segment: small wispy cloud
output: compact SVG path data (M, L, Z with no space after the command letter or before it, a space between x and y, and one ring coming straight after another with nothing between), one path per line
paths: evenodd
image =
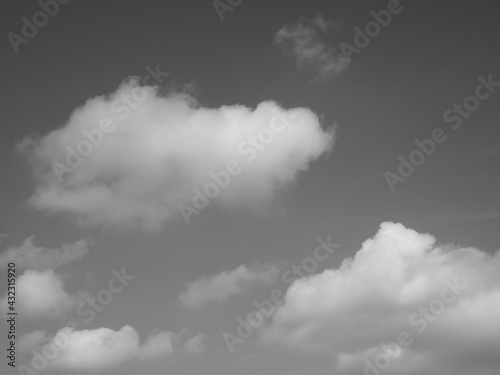
M184 352L189 355L199 355L203 353L206 349L206 346L204 342L205 336L201 333L187 340L184 344L183 349L184 347Z
M273 265L253 266L249 267L242 265L231 271L227 271L211 276L201 278L189 284L186 289L179 297L181 304L186 308L197 309L211 302L222 302L226 300L230 297L244 292L246 287L253 284L266 284L274 282L277 278L279 273L279 267Z
M324 39L328 31L337 30L341 24L337 21L326 20L320 13L314 18L301 17L298 22L292 25L285 25L275 34L274 39L275 44L279 45L287 55L291 55L294 59L298 70L304 70L314 75L313 80L323 80L332 78L348 67L348 63L342 53L336 49L327 45Z
M463 222L472 221L483 221L496 220L500 219L500 210L490 210L488 211L479 212L463 213L452 213L444 216L443 221L465 221Z
M69 244L64 244L59 248L49 248L39 247L34 244L34 237L32 236L26 239L22 245L8 249L5 253L0 254L0 268L6 268L9 262L14 262L18 268L43 270L44 269L54 269L71 262L81 259L89 253L88 247L90 242L86 240L82 240Z

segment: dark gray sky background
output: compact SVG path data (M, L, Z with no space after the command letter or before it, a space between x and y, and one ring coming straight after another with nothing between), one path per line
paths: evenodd
M88 257L68 266L67 291L85 290L95 293L107 284L111 270L126 267L137 279L84 329L134 327L142 338L156 330L203 332L207 348L202 355L101 370L97 374L303 374L335 374L333 354L298 352L285 347L261 346L253 336L234 355L227 352L220 332L236 330L236 318L251 310L253 298L267 298L272 287L252 290L247 295L198 311L185 311L177 299L185 285L199 278L259 262L299 264L314 249L316 236L331 236L340 249L318 269L337 268L345 257L354 256L365 240L375 235L381 222L393 221L422 233L434 234L439 244L453 243L464 248L474 247L493 254L500 244L499 151L500 90L492 94L456 131L443 121L443 112L473 93L481 75L500 82L498 4L492 1L402 1L404 9L360 54L353 54L350 66L331 79L315 81L272 41L282 27L321 13L326 19L342 21L338 30L325 36L324 43L336 50L342 41L353 45L354 27L363 27L371 19L370 10L386 9L387 1L257 1L245 0L220 20L211 1L180 0L158 1L70 1L15 54L6 34L21 32L22 17L31 17L39 8L35 1L6 1L0 7L2 35L0 69L3 74L1 95L2 121L0 152L2 210L0 232L9 234L0 244L2 250L19 246L27 237L34 236L36 245L54 249L83 238L93 238ZM209 206L188 225L181 220L164 223L159 231L148 232L133 227L122 230L96 225L79 225L71 215L38 210L28 203L36 188L32 168L26 157L15 150L15 145L28 135L44 135L66 124L72 112L90 98L114 92L127 76L145 76L148 66L158 66L169 75L161 85L165 93L193 82L193 91L201 106L213 108L238 104L253 108L266 99L276 101L284 108L306 107L321 117L324 128L337 124L335 145L329 155L320 157L278 196L280 211L256 215ZM416 148L414 140L428 138L436 127L444 128L448 137L405 182L396 184L392 193L383 172L397 172L399 155L406 157ZM72 317L71 313L62 320L31 320L20 318L17 330L22 334L42 329L55 333ZM16 374L1 358L0 373ZM62 370L45 370L45 374L87 374ZM3 319L0 328L2 348L6 341L6 326ZM0 273L3 285L6 275L4 269Z

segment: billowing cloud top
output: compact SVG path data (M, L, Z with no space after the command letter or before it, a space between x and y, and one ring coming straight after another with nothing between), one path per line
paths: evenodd
M183 353L187 355L200 355L204 350L205 346L203 342L204 336L200 334L186 339L186 332L177 333L166 331L157 332L141 342L137 331L132 327L127 325L116 331L106 328L79 330L68 327L60 329L52 338L46 331L36 331L21 337L22 349L26 351L35 348L32 363L40 365L42 369L46 367L55 369L95 371L119 366L126 363L150 361L162 359L170 359L174 354ZM49 347L56 355L48 361L37 353L41 352L46 353Z
M428 234L420 234L399 224L386 222L382 224L378 233L365 242L354 258L347 258L338 269L327 270L320 274L298 280L288 288L284 304L277 311L270 326L263 330L263 342L277 343L305 350L326 351L337 358L337 372L342 374L363 373L369 360L372 366L381 362L385 374L418 374L427 373L452 374L496 374L500 368L499 350L500 341L500 253L492 255L474 248L460 248L456 246L438 246L434 237ZM390 352L390 369L386 361L375 361L376 357ZM485 372L478 372L483 365ZM392 344L403 342L399 347Z
M317 115L305 107L286 110L273 101L262 102L254 109L239 105L204 108L190 94L174 93L164 96L159 95L156 88L138 85L137 80L131 79L126 81L112 94L91 99L73 112L68 122L61 127L41 137L28 137L18 144L18 149L30 157L37 185L30 202L39 209L55 212L66 212L87 223L110 225L131 225L153 230L161 228L164 222L173 216L179 195L187 197L183 202L193 210L199 210L195 203L197 189L210 200L230 209L261 210L273 199L277 192L285 188L296 179L299 172L307 169L310 163L331 149L334 139L333 129L323 130ZM217 182L220 192L215 193L206 186L213 181Z

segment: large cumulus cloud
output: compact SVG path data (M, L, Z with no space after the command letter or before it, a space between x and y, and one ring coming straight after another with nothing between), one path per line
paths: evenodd
M29 136L18 144L18 149L31 160L36 181L36 189L30 201L36 208L47 211L69 213L84 222L108 225L132 225L150 229L158 229L176 213L171 204L182 195L190 204L193 188L201 189L211 180L210 173L225 170L230 159L238 161L241 172L212 200L229 209L261 210L273 200L278 193L294 182L300 172L308 169L310 163L331 149L334 138L333 129L324 130L317 115L307 108L285 109L275 102L267 101L252 109L242 105L231 105L214 108L203 108L192 95L184 93L159 94L156 88L138 85L137 80L128 79L112 94L93 98L75 110L63 126L40 137ZM257 136L258 147L247 137ZM269 132L263 128L282 129ZM266 144L258 139L266 139Z
M336 371L342 374L360 373L411 374L431 373L448 374L496 374L500 368L499 352L500 340L500 253L492 254L473 248L464 248L453 245L438 245L434 236L418 233L399 224L386 222L382 224L377 234L365 242L354 257L346 259L339 268L326 270L320 274L297 280L287 291L285 301L276 313L271 324L263 330L263 342L285 345L300 350L326 352L336 359ZM376 357L390 352L390 367L367 370L367 360L374 366ZM390 345L398 342L398 337L403 337L404 345ZM382 367L387 365L380 359Z

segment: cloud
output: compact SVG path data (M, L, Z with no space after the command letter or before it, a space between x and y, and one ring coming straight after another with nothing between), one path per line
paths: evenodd
M481 212L461 213L451 213L443 217L443 220L448 221L483 221L496 220L500 219L500 211L496 210L490 210L485 211Z
M53 342L56 343L68 342L60 348L58 356L50 363L54 368L69 369L102 369L118 365L136 356L140 353L139 340L139 336L135 329L129 326L124 326L118 332L107 328L102 328L91 330L86 330L76 331L66 327L66 331L60 330L56 335Z
M16 285L16 308L22 316L27 318L48 317L63 317L65 313L73 309L80 300L84 297L84 293L74 296L67 293L64 289L63 282L60 275L55 273L52 269L48 269L44 271L27 270L17 278ZM3 311L7 311L7 295L0 301L0 307Z
M189 355L199 355L203 353L206 349L206 345L204 343L205 336L203 334L199 334L187 340L184 344L184 352Z
M167 220L176 217L173 202L186 192L190 199L183 203L193 207L193 189L203 189L213 178L209 175L226 169L230 160L236 160L241 170L220 193L209 200L229 210L237 209L258 212L265 210L278 194L295 182L299 173L309 169L309 164L332 149L335 129L324 130L317 115L307 108L285 109L273 101L262 102L254 109L239 105L225 105L218 108L203 108L194 97L185 93L172 93L165 96L159 95L156 88L138 85L137 80L129 78L114 93L89 99L84 105L76 109L64 125L41 137L29 136L17 144L18 151L27 156L33 167L36 189L29 202L38 209L56 213L66 213L86 224L113 226L134 226L149 230L160 230Z
M328 46L324 41L324 36L326 32L333 29L336 30L339 26L339 22L335 22L324 19L320 14L313 19L302 17L295 24L283 26L274 36L274 42L282 48L287 55L291 55L294 59L298 69L307 71L313 74L315 80L329 79L335 76L348 67L348 63L342 53L333 48Z
M103 370L131 362L141 363L161 359L168 359L178 352L183 351L181 343L181 334L165 331L157 332L141 343L138 332L130 326L125 326L117 331L106 328L101 328L89 330L78 330L68 327L59 330L43 348L39 347L36 351L40 353L58 353L48 360L48 366L53 369L70 370ZM195 351L197 346L202 346L202 334L186 340L185 354L193 354L187 350ZM39 333L35 332L29 335L37 342Z
M171 332L162 332L150 337L140 348L138 352L138 356L143 360L152 360L167 354L172 354L174 351L174 343L177 338L175 334Z
M0 255L0 268L6 268L9 262L14 262L18 268L43 270L44 269L54 269L63 265L80 259L89 253L88 247L89 242L85 240L81 240L71 244L63 244L60 249L56 248L52 249L34 246L34 237L32 236L25 240L21 246L15 248L11 248L7 251Z
M186 308L197 309L211 302L222 302L226 300L230 297L245 292L244 288L256 283L271 283L275 281L279 273L279 268L271 265L255 266L249 267L242 265L232 271L228 272L223 272L216 275L204 277L189 284L186 289L179 297L181 304Z
M339 268L326 270L320 274L298 280L289 287L283 305L279 307L270 325L263 330L262 342L284 345L301 350L335 353L337 370L340 374L363 370L367 360L373 361L377 355L387 352L382 345L399 341L397 336L406 330L412 340L409 346L393 347L391 367L382 371L386 374L418 374L425 373L454 374L496 374L500 368L498 353L500 339L500 251L493 255L474 248L463 248L453 245L440 246L433 235L418 233L399 224L387 222L381 225L377 234L365 242L354 258L347 258Z
M42 330L38 330L27 334L22 335L19 339L18 343L17 348L19 352L29 352L34 348L45 343L50 341L52 339L48 335L47 331Z

